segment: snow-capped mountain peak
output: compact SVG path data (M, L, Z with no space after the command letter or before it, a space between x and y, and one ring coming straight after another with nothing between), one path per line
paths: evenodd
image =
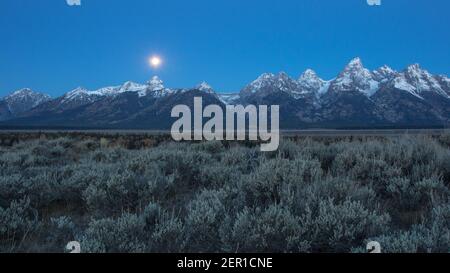
M104 96L114 96L127 92L139 92L145 90L147 87L147 85L144 85L136 83L131 81L128 81L123 84L118 86L116 86L104 87L94 91L89 91L87 92L91 95Z
M261 75L255 80L245 87L240 93L244 96L248 96L254 94L258 94L263 96L272 93L280 91L285 92L291 92L298 89L298 83L292 79L284 72L280 72L280 73L276 75L272 73L265 73Z
M360 57L355 57L355 58L351 60L348 64L346 68L353 69L351 68L356 68L363 69L364 67L362 61Z
M331 84L331 90L339 92L342 91L358 91L370 97L378 90L379 84L373 77L372 73L364 67L360 58L354 58L344 69L339 75Z
M415 92L419 94L422 92L433 91L445 96L448 96L441 86L438 80L426 70L422 69L419 64L415 64L407 67L403 73L403 75L409 84L414 88Z
M368 71L364 66L361 59L358 57L357 57L353 59L345 66L343 73L347 72L351 73L350 72L356 73L354 72L364 72Z
M148 87L149 86L137 83L130 81L126 81L119 89L119 93L132 92L138 92L139 97L147 95L146 94L146 90Z
M320 94L319 90L323 90L322 89L326 83L326 81L320 78L316 73L316 72L311 69L307 69L300 77L298 81L301 89L304 92L312 92L316 91Z
M395 73L395 70L394 70L390 67L386 65L385 65L381 67L380 66L379 71L384 73L387 74L391 74Z
M147 86L145 85L136 83L131 81L126 81L120 88L120 92L134 92L143 90L147 88Z
M264 73L260 75L255 81L255 82L271 79L275 77L275 74L271 73Z
M278 73L278 78L282 80L292 80L288 74L286 72L282 71Z
M381 84L384 84L388 82L393 80L397 75L398 77L398 72L386 65L383 66L372 72L373 78L373 79L377 81Z
M15 91L9 95L7 96L6 97L6 98L11 97L22 96L26 96L32 93L35 93L29 88L25 88Z
M432 77L430 73L427 71L421 68L419 64L416 63L407 67L404 72L405 76L411 80L416 82L419 83L420 81L424 81L423 83L425 86L425 82L431 77Z
M274 80L275 76L273 73L263 73L255 80L249 85L252 89L252 92L256 92L259 89L266 85L270 82Z
M121 85L105 87L92 91L85 89L87 88L79 87L67 93L64 97L64 101L71 101L75 100L88 101L93 101L99 98L107 96L116 96L123 93L128 92L145 92L148 86L128 81Z
M270 84L270 82L272 82L275 77L275 75L271 73L264 73L259 76L259 77L244 88L242 92L247 94L254 93L258 92L260 89Z
M80 86L70 91L69 93L80 93L87 92L89 91L85 88Z
M62 103L70 103L75 101L76 102L80 104L83 103L87 103L95 101L97 97L102 96L98 92L94 92L90 91L83 87L77 87L63 96Z
M70 98L75 96L80 95L88 94L89 92L86 88L82 87L78 87L68 92L65 96L66 98Z
M304 80L313 79L319 78L318 77L315 71L311 69L306 69L300 77L299 79L300 81Z
M397 89L402 90L408 92L417 97L422 99L422 98L416 91L415 87L410 84L404 76L405 75L401 74L395 78L394 79L392 83L393 86Z
M28 110L52 99L49 95L37 92L35 92L29 88L23 88L12 93L4 98L3 101L5 101L8 106L10 113L17 114Z
M121 94L128 92L137 92L140 97L146 96L147 94L151 94L156 97L159 97L169 93L169 90L164 87L163 82L158 76L155 76L150 79L146 85L137 83L130 81L123 83L122 85L105 87L92 91L85 89L87 88L79 87L65 94L62 101L66 103L71 102L75 102L78 104L80 104L92 102L104 97L114 97Z
M158 98L166 96L170 94L173 94L175 91L171 89L165 88L162 80L157 76L153 76L149 82L148 83L147 89L144 91L139 92L139 96L145 96L150 94L152 96L156 98Z
M205 81L201 82L198 86L197 84L196 88L197 89L203 92L208 93L215 93L213 88L207 83Z
M120 86L111 86L109 87L104 87L94 91L89 91L87 92L91 95L106 96L112 96L118 94L120 90Z
M282 92L291 93L291 92L296 93L299 91L299 85L297 81L291 78L288 74L284 72L280 72L279 74L275 76L274 80L276 88Z
M163 84L163 81L157 76L153 76L149 82L148 81L148 86L151 91L156 91L163 90L165 88Z
M299 94L300 96L308 94L313 94L318 98L324 94L328 92L330 85L331 81L326 81L319 77L314 70L310 69L307 69L300 77L298 81L299 85L299 90L300 90Z
M13 92L5 97L4 99L7 100L17 99L34 98L50 98L50 96L42 93L36 92L35 92L29 88L24 88Z
M406 69L409 73L421 73L422 71L422 70L419 63L417 63L409 65Z

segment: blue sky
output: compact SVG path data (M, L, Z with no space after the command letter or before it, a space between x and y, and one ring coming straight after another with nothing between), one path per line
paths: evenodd
M78 86L94 89L109 85L117 85L128 80L145 82L154 74L159 75L168 87L191 87L204 80L220 91L237 91L262 73L284 71L296 78L307 68L312 68L325 79L334 77L351 58L360 55L366 67L373 69L386 63L398 70L412 63L419 63L431 72L450 75L450 67L450 0L382 0L382 5L377 7L368 5L365 0L181 0L83 0L80 7L68 6L65 0L0 0L0 97L20 88L27 87L57 96ZM155 72L148 66L147 58L153 54L159 54L164 60L164 65Z

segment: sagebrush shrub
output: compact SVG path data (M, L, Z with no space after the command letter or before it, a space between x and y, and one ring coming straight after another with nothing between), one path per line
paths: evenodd
M185 222L185 235L186 245L189 251L194 252L212 252L220 249L220 240L219 231L226 209L223 204L222 200L224 197L224 193L220 191L216 191L204 190L194 200L189 203L187 208L188 210Z
M229 233L224 236L225 248L227 251L236 252L306 252L310 249L310 243L303 238L304 231L301 226L300 219L291 213L287 208L277 205L273 205L264 210L258 209L251 209L247 208L237 214L236 218Z
M110 136L106 135L90 137L81 134L59 138L52 136L28 141L8 140L0 150L0 252L19 252L36 251L63 252L68 241L77 240L81 242L83 252L353 252L364 252L368 240L380 241L384 252L450 252L450 247L450 162L450 152L447 137L407 136L377 137L299 137L282 139L279 151L263 154L253 142L210 142L184 143L164 142L164 138L153 136L139 142L137 137ZM105 138L109 144L101 146L101 138Z
M387 226L390 220L389 215L370 211L364 207L361 203L353 201L346 201L342 203L337 203L332 199L326 199L319 202L318 207L307 209L301 218L301 225L307 231L305 237L311 244L312 251L327 252L350 252L352 247L362 243L365 238L382 234L387 231Z
M30 201L27 197L21 200L13 201L7 208L0 207L0 252L15 251L20 251L22 244L25 240L30 238L39 227L38 216L38 212L30 206Z

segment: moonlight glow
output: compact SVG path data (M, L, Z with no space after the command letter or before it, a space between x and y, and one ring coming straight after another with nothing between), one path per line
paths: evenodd
M157 68L161 65L162 61L160 57L158 56L152 56L150 59L150 64L153 68Z

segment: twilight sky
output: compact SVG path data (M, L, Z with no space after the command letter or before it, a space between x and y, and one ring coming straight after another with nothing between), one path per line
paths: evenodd
M191 87L202 81L210 83L216 90L226 92L237 91L262 73L284 71L296 78L307 68L315 69L322 78L331 79L355 56L361 57L366 67L373 69L386 63L399 71L410 63L418 63L433 73L450 75L450 0L382 0L382 6L369 6L365 0L133 0L82 0L82 6L68 6L65 0L0 0L0 97L24 87L58 96L79 86L94 89L111 85L118 85L128 80L144 83L155 73L160 76L168 87ZM154 71L148 64L148 58L154 54L161 56L164 64Z

